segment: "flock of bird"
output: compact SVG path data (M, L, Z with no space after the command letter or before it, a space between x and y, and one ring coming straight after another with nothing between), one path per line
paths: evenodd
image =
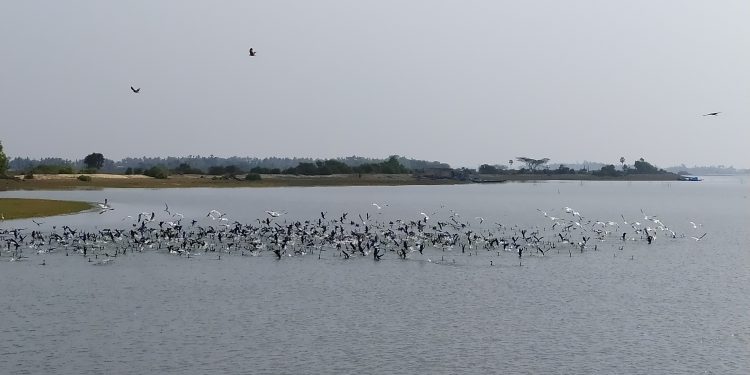
M34 228L0 228L0 260L19 261L28 259L30 254L40 255L53 253L80 256L87 261L97 265L112 263L119 256L148 252L157 252L192 259L219 259L223 256L269 256L281 260L287 257L335 258L345 260L359 258L377 261L384 259L416 260L439 264L454 264L464 256L490 255L489 265L495 265L498 257L508 254L522 266L524 258L563 254L571 257L585 252L612 249L615 257L631 243L649 245L658 240L687 240L702 241L708 233L702 233L702 225L691 221L686 233L678 233L657 217L643 212L641 217L628 219L622 215L616 220L602 220L590 218L570 207L549 211L538 209L538 224L526 226L490 222L481 217L464 217L459 212L443 207L432 213L419 212L408 218L387 218L388 205L375 203L362 213L343 213L332 215L322 210L317 217L302 219L291 218L286 211L266 210L264 216L250 223L242 223L217 210L210 210L204 216L189 218L173 210L165 202L164 209L128 215L121 219L122 227L89 230L52 226L33 219ZM116 210L107 200L98 204L99 214L116 215ZM40 265L48 265L44 259Z

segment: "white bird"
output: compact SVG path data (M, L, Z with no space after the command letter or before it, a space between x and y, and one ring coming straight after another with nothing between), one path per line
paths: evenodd
M475 217L476 220L479 220L479 223L482 224L484 220L484 218L480 217Z
M372 203L373 207L374 205L379 211L382 207L376 203Z
M693 226L694 229L696 229L700 226L702 226L702 224L696 224L696 223L692 221L688 222Z
M110 210L114 210L108 203L108 201L105 197L104 203L98 203L96 204L100 207L100 211L99 214L102 214Z
M286 212L279 213L281 212L279 212L266 210L265 212L269 215L273 217L278 217L286 213Z
M708 234L706 233L705 233L699 237L690 237L696 241L700 241Z
M426 221L429 220L429 216L425 213L424 212L420 212L420 214L424 216L424 220Z
M110 208L109 204L108 206L108 201L106 197L103 203L97 203L97 204L100 208L105 210Z
M212 209L206 216L206 217L210 217L214 220L216 220L218 218L222 218L226 215L216 210Z

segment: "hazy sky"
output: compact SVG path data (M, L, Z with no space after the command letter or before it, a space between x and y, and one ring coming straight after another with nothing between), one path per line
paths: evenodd
M323 158L354 155L383 158L391 154L450 163L453 167L505 162L518 156L548 157L553 162L599 161L617 164L622 155L630 162L641 157L663 168L677 164L750 166L750 0L496 1L351 1L155 1L55 1L11 0L0 2L0 139L8 156L82 158L92 151L114 160L129 156L297 156ZM247 56L250 46L258 52L256 57ZM140 94L131 93L130 86L141 87ZM700 115L721 110L719 117Z

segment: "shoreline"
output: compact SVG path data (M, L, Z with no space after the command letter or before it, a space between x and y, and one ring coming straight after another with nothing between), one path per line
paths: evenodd
M487 183L557 181L678 181L676 174L656 174L630 175L622 177L602 177L590 175L533 175L519 174L497 175L478 175L468 180L461 180L449 178L438 178L408 174L386 175L385 174L308 176L296 175L262 175L262 180L248 181L241 178L225 178L203 175L175 175L164 179L160 179L139 175L130 176L110 174L90 174L91 181L81 181L77 179L80 174L66 175L44 175L40 174L31 179L0 179L0 191L39 190L98 190L106 188L225 188L248 187L319 187L342 186L394 186L417 185L451 185L481 183Z

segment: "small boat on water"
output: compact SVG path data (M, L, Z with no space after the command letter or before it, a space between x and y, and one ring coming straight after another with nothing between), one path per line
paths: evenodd
M696 176L683 176L685 175L679 177L680 182L681 181L702 181L704 180Z

